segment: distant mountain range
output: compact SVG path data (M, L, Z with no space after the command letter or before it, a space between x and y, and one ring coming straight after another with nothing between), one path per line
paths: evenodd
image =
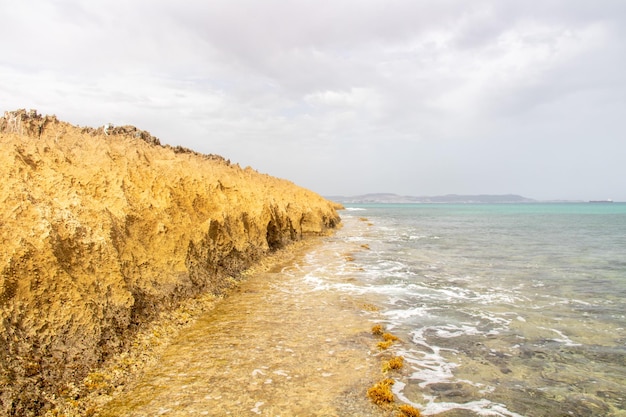
M463 195L451 194L440 196L405 196L389 193L374 193L354 196L325 196L329 200L343 204L348 203L444 203L527 203L536 202L536 200L517 195L510 194L504 195Z

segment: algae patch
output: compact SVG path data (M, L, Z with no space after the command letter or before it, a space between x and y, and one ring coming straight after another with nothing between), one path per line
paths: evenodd
M420 410L410 405L404 404L398 407L399 412L398 417L419 417L422 415L421 414Z
M375 404L385 409L397 411L397 417L417 417L421 416L420 410L408 404L402 404L396 407L394 404L395 398L391 389L395 381L391 377L386 377L367 390L367 397ZM375 324L371 329L372 335L384 339L375 345L382 351L377 354L384 358L381 367L382 374L386 375L393 371L400 371L404 365L404 357L397 355L390 355L386 352L395 342L399 342L400 338L393 334L385 331L385 328L380 324Z
M389 360L383 363L382 368L382 373L386 373L392 370L397 370L402 368L404 363L404 358L401 356L392 356Z
M394 396L391 390L391 387L394 383L393 379L387 378L382 380L377 383L367 391L367 395L376 405L383 406L387 406L391 405L394 401Z

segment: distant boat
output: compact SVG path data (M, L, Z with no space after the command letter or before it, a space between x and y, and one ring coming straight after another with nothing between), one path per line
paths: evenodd
M607 200L590 200L589 203L613 203L613 200L609 199L605 199Z

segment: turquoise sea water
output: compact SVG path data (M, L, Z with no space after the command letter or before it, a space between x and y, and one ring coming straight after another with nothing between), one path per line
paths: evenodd
M392 377L396 403L409 403L423 411L421 415L447 417L498 416L516 417L593 416L626 417L626 204L579 204L469 205L356 205L341 212L343 226L334 234L292 253L271 269L253 274L226 298L187 328L165 350L154 367L145 368L141 377L99 412L99 416L298 416L395 416L399 412L373 406L365 394L374 381ZM401 339L381 352L370 328L377 322ZM383 373L382 365L392 355L404 356L404 368Z
M400 400L418 406L425 415L564 416L626 416L626 204L552 204L448 205L444 204L394 205L362 205L349 207L341 213L346 225L333 239L358 243L369 249L354 254L359 269L345 272L356 278L348 284L325 283L323 271L308 277L320 285L336 285L338 290L376 294L381 307L379 321L405 341L393 352L405 356L405 368L401 376L397 376L394 391Z

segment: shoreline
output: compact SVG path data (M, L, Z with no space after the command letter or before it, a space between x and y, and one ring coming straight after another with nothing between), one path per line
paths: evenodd
M241 273L239 280L232 279L230 286L223 295L216 295L209 292L181 301L175 309L161 312L158 317L133 334L131 342L127 344L127 348L109 358L100 366L94 369L82 380L82 387L70 382L63 391L64 396L58 397L50 396L46 399L57 406L42 415L49 417L60 415L67 417L93 416L101 408L137 382L149 367L154 366L164 351L180 333L192 326L199 318L215 309L216 305L236 293L238 287L255 274L264 272L279 264L288 262L296 257L299 251L304 251L322 242L323 236L309 236L267 255Z
M333 414L333 410L350 410L349 415L386 416L391 412L372 405L365 393L380 377L380 361L371 327L376 308L361 297L343 294L302 292L302 279L289 276L300 273L303 264L312 252L322 253L329 242L323 237L310 237L269 255L243 273L243 279L235 284L224 297L204 296L184 302L178 309L163 315L135 337L129 350L117 355L100 368L91 372L83 382L83 387L68 387L66 397L55 399L57 407L44 415L48 417L62 415L66 417L89 416L144 415L148 410L134 412L132 407L150 407L143 403L154 395L157 384L145 391L161 370L167 368L172 375L190 368L189 364L181 366L174 362L182 360L180 351L193 351L202 344L217 343L209 352L221 349L219 340L234 332L239 332L232 343L239 344L251 334L258 331L258 337L276 338L276 327L283 328L282 341L267 352L261 361L285 361L275 371L269 363L246 373L244 364L225 373L215 368L220 359L208 364L201 372L219 381L230 378L228 374L242 372L237 378L253 380L246 390L251 395L266 395L270 398L282 398L294 388L278 386L280 378L288 385L291 376L307 386L317 403L325 397L328 415L348 415L341 412ZM319 365L310 364L312 352L300 350L308 342L327 352L315 360L320 363L332 363L340 372L328 368L315 377ZM237 328L251 316L237 316L243 308L252 310L250 314L260 317L264 314L269 317L257 328ZM285 407L297 407L286 403L276 404L259 400L263 405L247 407L247 415L254 409L261 415L271 415L267 407L282 407L284 415ZM290 302L302 309L281 311L281 321L272 322L274 310ZM170 397L177 389L173 383L159 393L169 405L178 402ZM237 354L238 350L254 351L255 347L251 345L219 353L224 355ZM300 325L299 332L288 333L294 328L280 323L289 320ZM227 407L240 407L234 401L223 405L223 413L231 410ZM349 263L349 254L330 254ZM300 398L289 401L304 402L307 393L301 391ZM206 396L194 399L193 403L207 402ZM198 338L198 343L189 345L188 338ZM345 372L343 367L354 367L355 371ZM292 363L291 355L299 355ZM206 351L198 357L206 357ZM186 358L194 354L187 352ZM318 319L311 322L313 315Z
M307 236L327 233L341 222L332 202L291 182L233 164L224 159L160 146L156 138L130 125L105 131L79 127L33 111L20 110L0 116L1 171L6 183L0 193L4 204L0 216L0 236L4 250L0 278L0 315L4 330L0 335L0 414L34 416L45 414L64 396L72 403L82 396L85 376L128 347L133 335L147 324L203 293L219 294L229 289L242 271L268 254ZM119 377L96 375L87 382L91 390L109 389ZM164 329L157 329L136 344L146 350L163 341ZM175 321L187 322L192 311L203 303L190 302ZM135 365L122 363L115 372L124 374Z

